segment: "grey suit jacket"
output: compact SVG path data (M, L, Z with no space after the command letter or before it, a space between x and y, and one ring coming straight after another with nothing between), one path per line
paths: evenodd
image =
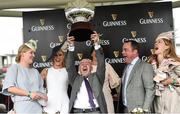
M89 82L90 84L96 99L100 107L100 109L102 113L106 113L107 111L106 103L105 100L104 95L102 91L103 83L104 83L105 73L105 68L104 55L101 49L98 49L97 51L96 49L97 63L98 61L97 72L93 73L89 76ZM75 67L74 56L74 52L69 51L67 55L66 66L69 78L69 82L72 87L71 95L70 99L69 110L71 111L73 107L74 103L75 99L76 101L77 93L78 93L83 80L83 77L78 74L76 69Z
M128 108L131 112L134 108L140 107L144 109L146 109L150 110L154 97L155 91L153 79L153 69L151 65L145 62L144 62L139 59L135 64L130 74L127 85L127 102Z

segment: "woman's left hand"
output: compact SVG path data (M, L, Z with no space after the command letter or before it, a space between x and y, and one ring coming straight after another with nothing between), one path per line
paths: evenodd
M165 86L166 86L170 85L173 81L173 79L169 77L170 78L166 78L165 80L160 81L160 83L164 85Z
M35 92L31 92L31 99L33 100L37 100L41 99L41 95L40 97L39 93Z

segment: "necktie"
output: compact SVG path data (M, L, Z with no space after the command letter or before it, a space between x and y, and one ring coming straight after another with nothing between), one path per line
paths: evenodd
M94 98L93 95L92 89L90 85L88 80L85 78L84 79L85 85L88 93L89 101L90 104L92 108L95 108L95 105L93 99Z

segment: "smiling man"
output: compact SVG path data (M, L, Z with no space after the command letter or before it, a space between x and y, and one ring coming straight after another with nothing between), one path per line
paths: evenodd
M90 75L92 68L91 63L92 65L92 61L89 59L85 59L81 60L79 67L80 75L85 76L83 77L88 77L86 76Z
M153 76L153 70L151 65L147 63L140 60L139 55L139 45L136 41L130 40L129 41L125 41L123 45L122 54L125 60L126 64L127 64L123 73L122 82L122 94L121 96L123 108L123 112L129 112L138 111L135 109L139 109L139 111L150 112L150 110L154 96L155 91L154 87Z
M72 88L70 100L69 108L72 113L97 113L95 114L102 113L107 113L107 108L103 92L102 93L102 88L104 83L105 75L105 66L104 55L100 45L99 44L99 36L95 31L92 35L91 33L91 40L94 44L94 47L96 52L97 62L98 60L97 70L95 73L91 73L92 68L92 64L91 60L87 59L85 59L81 60L79 67L79 72L76 71L74 57L74 48L75 50L74 41L74 37L68 37L69 48L67 49L69 50L67 54L66 67L68 72L69 80L70 85L71 83Z

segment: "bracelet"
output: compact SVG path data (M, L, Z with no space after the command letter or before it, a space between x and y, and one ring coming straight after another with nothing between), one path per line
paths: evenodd
M176 79L173 78L172 85L175 85L176 83Z
M29 91L27 96L30 98L31 98L31 91Z

